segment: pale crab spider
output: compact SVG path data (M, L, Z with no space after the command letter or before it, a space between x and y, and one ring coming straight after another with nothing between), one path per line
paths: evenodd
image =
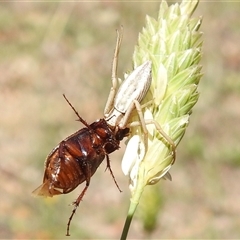
M113 61L112 68L112 73L111 77L112 81L112 86L107 101L104 111L104 117L108 124L113 127L117 129L132 128L130 127L141 126L143 133L144 137L144 141L145 153L147 152L148 146L148 131L146 125L153 124L157 130L163 137L172 148L173 163L175 160L175 151L176 147L172 139L164 132L159 123L152 119L144 119L142 109L141 102L147 93L150 87L152 79L151 73L152 69L152 62L149 60L145 62L141 65L134 69L128 76L121 84L118 89L118 81L117 73L118 59L119 51L122 39L122 29L120 34L117 30L117 38ZM129 118L134 109L136 109L138 114L139 121L129 122Z

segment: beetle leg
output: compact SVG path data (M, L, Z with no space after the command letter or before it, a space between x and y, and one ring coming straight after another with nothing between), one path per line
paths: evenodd
M119 186L112 171L110 164L110 160L108 154L106 154L107 165L106 168L107 170L108 168L113 179L115 184L121 193L122 191Z
M90 180L92 175L91 170L91 165L87 159L83 159L87 157L82 156L83 154L77 146L72 144L73 143L69 144L67 142L63 141L59 144L59 158L62 160L64 158L64 154L65 150L69 152L74 158L79 159L81 158L81 162L80 167L82 172L85 177L86 184L80 195L78 197L73 203L74 207L68 221L67 226L67 231L66 236L70 236L69 231L71 222L74 215L78 207L90 184Z
M59 145L59 158L62 160L64 160L65 152L66 149L67 151L72 157L77 159L78 158L81 156L82 157L84 157L83 153L80 149L78 145L78 144L71 142L70 143L65 141L62 141Z
M117 29L117 39L116 44L113 61L112 66L112 75L111 77L112 81L112 85L109 96L108 97L106 105L104 111L104 116L107 117L109 113L113 106L114 102L114 100L116 93L118 82L117 74L118 60L119 51L122 40L123 30L123 28L121 28L121 34Z
M72 211L71 216L69 218L67 225L67 231L66 236L70 236L69 232L70 228L71 221L80 203L80 202L84 196L90 184L91 175L91 169L90 165L87 160L83 162L85 162L86 163L81 165L84 176L85 174L86 180L86 184L80 195L78 197L73 203L74 207Z

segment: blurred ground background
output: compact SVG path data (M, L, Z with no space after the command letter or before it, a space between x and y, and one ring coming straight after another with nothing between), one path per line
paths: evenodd
M42 182L44 160L51 149L67 136L82 127L73 112L61 96L64 92L81 115L90 123L101 117L110 87L110 72L116 37L115 29L124 26L124 37L120 55L119 76L124 72L131 69L131 58L138 34L144 24L146 14L157 18L159 2L81 2L77 3L57 2L25 2L9 2L0 2L0 181L1 185L0 210L0 238L17 239L56 239L65 238L66 224L72 209L69 205L80 193L81 187L70 194L49 199L33 198L30 193ZM199 88L201 94L185 136L178 148L177 160L171 171L173 181L164 181L154 187L158 190L159 210L156 226L145 222L145 229L138 211L129 234L129 239L160 238L223 239L240 238L240 189L239 185L240 169L240 121L240 35L239 2L212 2L202 1L194 16L203 15L204 53L202 64L204 75ZM92 180L91 185L72 222L70 239L83 238L118 239L124 223L129 201L128 181L121 172L120 165L124 147L111 155L112 168L123 193L119 193L109 173L105 171L105 162L100 167Z

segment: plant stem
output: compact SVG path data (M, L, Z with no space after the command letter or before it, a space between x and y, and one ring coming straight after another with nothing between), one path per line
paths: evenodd
M135 193L130 200L130 204L127 217L125 221L124 227L122 233L120 240L126 240L128 235L129 230L133 216L136 210L139 203L139 201L143 192L144 188L143 186L145 186L143 181L140 179L137 184Z
M122 232L121 239L122 240L126 240L127 238L128 233L131 223L133 216L138 205L138 203L131 201L130 200L130 204L127 217L125 221L124 227Z

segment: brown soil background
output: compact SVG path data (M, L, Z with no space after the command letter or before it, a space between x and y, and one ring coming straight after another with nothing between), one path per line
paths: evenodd
M124 34L119 63L119 78L124 71L131 70L131 58L138 34L144 24L145 14L157 17L159 2L80 2L76 3L58 2L0 2L0 180L1 186L0 209L0 238L11 239L48 239L52 238L81 239L119 239L124 222L129 202L128 180L124 176L120 168L124 145L121 150L111 155L112 169L124 193L119 193L103 163L92 179L91 185L73 220L71 228L71 237L65 237L66 224L72 208L68 205L76 198L82 187L67 195L49 199L33 198L30 193L41 183L43 174L43 164L46 156L59 141L82 127L73 112L63 99L62 93L66 94L78 111L89 123L101 117L110 87L111 65L116 36L115 29L124 26ZM240 238L240 189L239 185L240 167L240 35L239 2L211 2L201 1L194 16L203 15L203 24L201 29L204 33L204 53L202 62L204 75L200 84L200 99L195 107L185 136L178 148L177 161L170 171L174 181L164 181L156 185L155 189L159 194L161 201L156 224L151 232L144 228L141 216L138 211L129 234L129 239L221 239Z

